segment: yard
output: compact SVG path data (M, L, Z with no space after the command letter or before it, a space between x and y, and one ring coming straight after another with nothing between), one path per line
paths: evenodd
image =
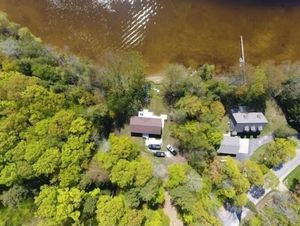
M272 100L268 100L266 104L266 108L265 115L269 123L268 124L264 129L261 134L262 135L269 135L273 133L276 129L281 128L288 126L286 119L280 108L275 101L275 100L270 99Z
M270 144L267 144L263 145L255 151L252 155L250 159L256 162L258 162L262 160L262 157L266 151L267 147Z
M300 165L298 165L288 176L285 181L286 185L290 190L293 185L293 181L296 180L300 181Z
M167 105L164 102L163 97L161 93L161 85L157 84L152 84L151 101L149 105L148 106L149 110L153 112L157 115L163 114L167 114L169 113L169 109Z
M165 126L163 132L163 141L162 150L166 150L166 145L168 144L175 145L176 147L175 141L171 136L172 128L174 123L170 121L170 110L164 102L163 97L161 93L161 85L157 84L153 84L152 87L152 92L151 94L152 96L150 104L148 106L148 110L155 113L157 115L163 114L167 114L168 115L168 119L165 123Z
M163 98L160 91L161 87L159 84L153 84L152 89L151 95L152 95L150 104L145 108L157 115L165 114L168 115L168 119L169 120L165 121L162 137L163 143L161 151L167 151L166 147L169 143L178 150L175 141L175 139L171 137L172 132L172 128L174 125L169 116L170 110L164 102ZM175 163L184 163L186 162L185 158L179 155L170 157L162 158L155 157L151 151L150 152L146 146L145 148L145 140L140 137L132 137L133 141L134 140L143 147L142 155L153 162L154 170L155 175L162 178L167 178L168 166ZM129 125L125 125L117 134L124 135L130 135L130 129ZM224 121L225 125L227 122Z

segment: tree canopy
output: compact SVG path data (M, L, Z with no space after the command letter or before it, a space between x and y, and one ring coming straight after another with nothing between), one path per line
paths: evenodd
M288 139L280 138L278 138L268 146L266 151L262 157L262 162L271 168L287 161L295 157L297 144L293 141Z

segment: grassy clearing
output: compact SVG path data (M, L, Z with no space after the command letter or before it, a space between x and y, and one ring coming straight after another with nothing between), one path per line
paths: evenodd
M267 135L271 134L277 129L283 127L288 126L285 116L278 105L277 104L274 99L269 99L266 104L266 110L265 115L267 119L269 122L262 132L261 135Z
M266 144L262 146L256 150L253 154L250 159L256 162L260 162L258 161L262 160L262 157L265 152L266 152L267 146L270 144Z
M300 165L298 165L288 176L286 179L286 183L288 188L291 189L294 180L299 180L300 182Z
M219 126L219 129L223 132L221 133L226 133L226 134L230 132L229 123L229 117L226 115L225 115L222 120Z
M152 88L153 87L151 95L152 95L151 101L148 107L149 111L151 111L155 113L156 115L167 114L169 118L170 109L165 103L163 99L163 97L161 93L161 85L157 84L153 84ZM167 149L166 148L166 145L169 144L175 145L175 140L171 137L172 129L172 128L174 125L175 124L168 119L169 120L165 122L165 125L163 133L163 150ZM159 89L159 93L158 91Z
M151 101L149 105L148 104L148 109L153 112L157 115L163 114L167 114L169 113L169 109L167 105L164 102L163 97L161 93L161 85L157 84L153 84L152 87L151 97Z
M257 205L256 207L258 211L259 211L266 207L266 205L270 204L272 202L273 196L275 193L276 195L276 190L273 190L265 196Z
M145 147L142 152L142 156L148 159L153 163L154 169L154 175L163 178L161 179L166 179L168 174L168 166L175 163L183 163L187 161L181 156L179 156L168 158L159 158L154 156L153 153L148 150L145 146L145 140L140 137L132 137L132 139L143 147ZM168 107L164 102L161 92L161 86L158 84L153 84L151 94L152 96L150 104L146 107L149 111L154 112L155 115L167 114L169 116L170 109ZM176 147L175 139L171 137L172 132L172 128L175 124L168 119L165 123L162 137L163 139L163 143L161 151L167 151L166 146L170 144ZM130 129L129 125L125 125L120 131L116 131L117 134L130 136Z
M269 204L272 202L273 195L277 192L276 191L272 191L266 195L256 206L256 211L259 212ZM245 222L250 219L250 218L255 216L255 213L251 211L247 214L246 218L243 219L241 224L239 225L245 226Z

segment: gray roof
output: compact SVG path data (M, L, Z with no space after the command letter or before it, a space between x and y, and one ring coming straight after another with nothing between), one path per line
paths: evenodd
M244 124L251 123L268 123L268 122L263 113L259 112L255 112L245 113L238 112L236 113L232 113L233 118L235 119L236 123L246 123Z
M223 141L222 139L221 145L218 151L217 152L221 154L238 154L239 152L240 144L239 137L224 136Z
M130 118L130 129L131 133L150 134L157 135L161 135L162 131L162 119L158 118L154 118L142 117L135 116Z

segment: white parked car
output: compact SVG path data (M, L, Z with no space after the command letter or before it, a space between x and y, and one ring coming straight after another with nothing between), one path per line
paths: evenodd
M177 152L172 145L168 144L167 146L167 150L173 155L176 156L177 154Z

